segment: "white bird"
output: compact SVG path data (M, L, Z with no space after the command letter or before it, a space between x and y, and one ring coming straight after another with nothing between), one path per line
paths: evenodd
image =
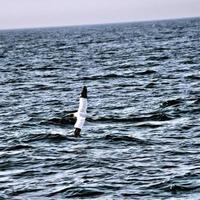
M76 137L80 137L80 135L81 129L82 129L86 118L87 112L87 88L88 87L84 86L81 92L79 103L79 107L77 112L73 115L77 118L75 125L74 126L75 130L74 131L74 136Z

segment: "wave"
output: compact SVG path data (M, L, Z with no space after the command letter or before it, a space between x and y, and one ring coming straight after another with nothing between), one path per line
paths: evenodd
M55 143L65 141L67 140L70 141L77 139L72 135L73 136L67 135L66 135L58 133L37 133L39 134L34 134L30 135L27 137L22 138L21 140L24 142L29 142L40 141L55 142Z
M182 193L192 191L199 189L198 190L200 189L200 185L184 184L185 183L180 184L172 183L171 184L172 180L167 180L169 181L164 181L153 184L151 184L146 188L151 189L159 189L163 190L167 192L170 192L174 194L184 192Z
M53 118L40 122L41 125L52 125L50 124L55 125L65 126L68 125L73 125L76 121L76 119L71 117L72 118L68 117L56 117L58 118Z
M149 57L145 60L154 61L164 61L169 59L171 57L167 56L151 56Z
M200 98L198 99L196 99L194 103L195 104L200 104Z
M166 107L172 106L176 106L183 102L183 100L179 98L175 99L173 99L165 101L162 103L161 107L165 108Z
M41 189L31 189L27 188L27 190L25 187L24 189L20 189L15 191L13 190L10 194L10 195L15 196L23 195L25 193L37 192L43 190Z
M104 192L97 189L91 188L72 187L68 187L61 189L57 191L50 193L47 195L45 196L50 197L60 194L66 198L83 198L85 197L90 198L94 198L100 196L104 194Z
M135 137L129 136L123 136L111 135L107 135L103 138L106 140L108 140L112 142L133 142L137 144L148 144L150 143L146 141Z
M165 188L165 190L171 192L175 194L179 192L187 192L192 191L198 189L200 189L200 186L187 186L181 185L173 184Z
M184 78L192 80L198 80L196 81L200 80L200 77L197 75L191 74L193 75L189 75Z
M106 75L92 76L87 76L79 78L79 80L85 80L83 81L88 80L96 80L107 79L122 78L135 78L135 75L124 75L112 74L108 74Z
M137 72L136 73L136 74L141 75L148 75L158 73L156 71L152 70L145 70L147 71Z
M130 79L135 78L136 75L149 75L157 73L156 71L152 70L146 70L144 71L136 72L133 74L129 75L113 74L101 75L95 76L97 75L91 76L87 76L79 78L80 81L80 79L85 81L88 80L95 80L108 79L123 78L128 78L126 79L132 78Z
M148 84L144 87L148 88L152 88L156 87L157 84L152 82Z
M128 122L132 123L150 121L168 121L173 119L172 117L168 115L163 112L156 112L158 113L148 114L147 114L148 116L136 117L128 116L125 118L116 117L110 116L105 116L94 118L88 118L88 121L93 122L115 122L128 123Z
M11 151L20 150L34 148L30 145L26 144L19 144L15 145L8 147L3 150L7 151Z

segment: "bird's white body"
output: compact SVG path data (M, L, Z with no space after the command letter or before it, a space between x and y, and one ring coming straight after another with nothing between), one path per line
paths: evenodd
M77 111L74 115L77 119L77 120L74 126L76 128L82 129L83 125L84 125L87 113L87 98L85 98L81 97L79 101L79 105L78 112Z

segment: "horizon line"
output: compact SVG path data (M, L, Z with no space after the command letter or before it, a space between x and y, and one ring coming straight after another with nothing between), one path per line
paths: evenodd
M78 27L91 26L107 25L118 24L135 23L156 22L163 21L174 20L178 20L191 19L200 18L200 16L195 16L187 17L187 16L185 17L169 18L153 19L138 20L132 21L126 21L112 22L98 23L94 24L94 23L83 24L65 25L45 26L36 26L30 27L8 28L0 28L0 31L8 31L23 30L40 29L45 29L62 28Z

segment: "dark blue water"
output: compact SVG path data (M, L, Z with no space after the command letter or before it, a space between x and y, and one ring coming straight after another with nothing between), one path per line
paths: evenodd
M0 199L13 199L17 200L28 199L99 199L200 199L200 69L200 18L140 23L117 24L47 29L0 31ZM81 138L73 138L73 125L66 120L67 115L78 108L79 95L83 84L88 86L88 116Z

